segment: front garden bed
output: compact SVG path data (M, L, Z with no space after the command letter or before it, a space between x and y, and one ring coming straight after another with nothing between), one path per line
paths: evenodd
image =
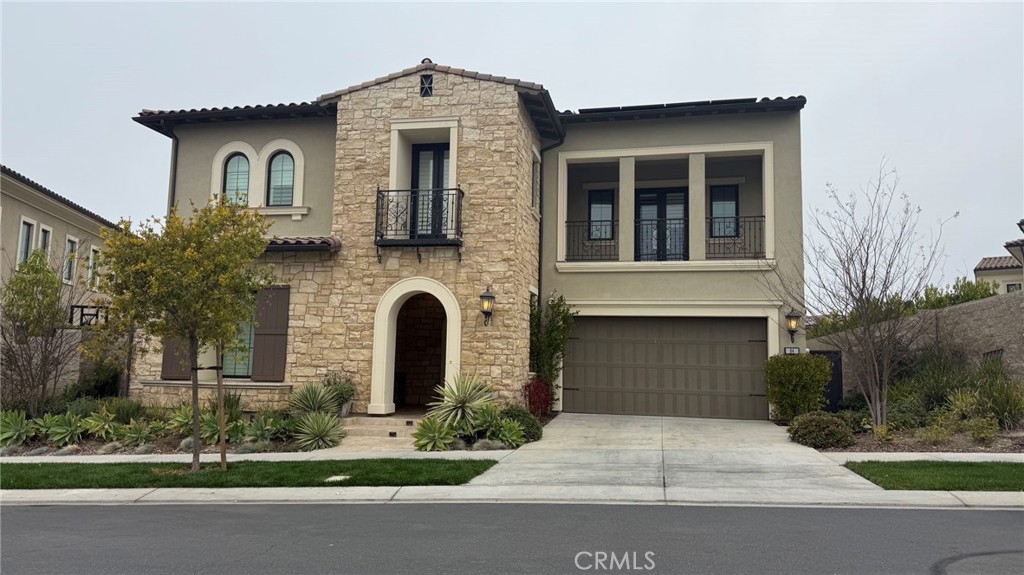
M870 433L854 435L855 444L845 448L824 448L820 451L843 452L947 452L970 453L1024 453L1024 430L1001 431L990 443L979 443L965 433L952 434L944 443L938 444L928 443L915 437L914 431L903 431L893 433L891 438L886 440L879 439Z
M297 487L462 485L497 463L493 460L389 459L366 459L340 461L265 462L244 461L229 463L227 471L220 471L217 464L204 464L198 474L188 474L189 467L183 464L121 463L82 464L78 463L11 464L4 466L0 479L0 489L157 488ZM327 481L340 476L345 479Z

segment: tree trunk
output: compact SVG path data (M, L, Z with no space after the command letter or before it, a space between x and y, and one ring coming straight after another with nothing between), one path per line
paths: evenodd
M191 336L189 339L189 353L191 368L192 400L192 410L193 442L191 472L196 474L200 469L200 452L201 448L200 425L200 405L199 400L198 361L199 343L197 337Z
M220 468L223 472L227 470L226 449L226 422L224 396L223 381L223 371L224 348L223 344L219 344L217 350L217 364L216 368L217 386L217 396L219 415L219 433L220 455Z

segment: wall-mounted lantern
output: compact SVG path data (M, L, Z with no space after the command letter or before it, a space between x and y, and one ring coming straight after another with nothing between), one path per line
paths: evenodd
M795 343L795 334L797 333L801 316L801 315L792 308L786 315L786 326L791 338L791 343Z
M490 325L495 297L490 290L490 286L488 286L487 290L480 295L480 308L484 318L484 325Z

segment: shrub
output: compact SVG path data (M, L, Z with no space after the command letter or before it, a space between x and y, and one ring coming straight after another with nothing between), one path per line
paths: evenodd
M853 434L860 434L868 431L870 424L870 416L866 416L858 411L853 411L845 410L833 414L838 418L848 427Z
M842 448L851 446L855 444L855 440L848 426L844 422L834 415L819 411L815 411L793 417L788 429L790 439L795 442L812 448Z
M526 441L522 426L518 421L510 419L501 419L494 437L488 437L488 439L500 441L510 448L517 448L527 442Z
M35 435L35 429L31 420L27 418L25 411L21 410L9 410L0 412L0 447L17 446L21 445L30 439Z
M459 374L450 385L440 384L434 389L441 401L429 403L428 415L434 417L439 421L447 424L453 428L465 427L471 430L477 412L483 407L494 403L493 388L475 375L464 376Z
M485 405L478 410L474 418L473 425L474 430L480 433L488 439L495 439L499 429L502 419L500 410L497 405L492 403Z
M149 430L152 435L157 438L161 438L170 434L171 430L170 426L166 421L159 419L154 419L149 422Z
M512 404L504 407L501 411L501 418L518 421L522 427L526 442L532 442L540 440L543 434L543 427L538 419L525 408L518 405Z
M888 404L887 424L895 430L904 430L920 428L926 424L928 413L921 399L915 395L909 395L901 397L895 401L890 398Z
M71 413L80 417L85 418L100 409L103 405L101 401L91 397L80 397L69 402L66 407L65 413Z
M153 441L154 436L150 429L149 425L144 421L132 419L125 428L124 438L120 441L127 446L137 447Z
M70 413L56 416L47 433L50 441L57 446L76 444L81 440L81 437L85 430L81 417Z
M120 381L122 373L122 368L113 361L98 361L76 387L76 393L81 396L89 396L99 398L113 397L119 394Z
M246 441L253 442L267 442L271 440L274 432L274 421L272 417L263 413L260 413L253 417L245 429L244 437Z
M965 389L955 389L949 393L947 401L947 407L955 419L967 419L984 415L987 410L977 390Z
M306 414L318 412L329 413L336 413L339 407L335 393L320 383L309 383L298 388L292 395L289 402L292 412L300 416Z
M206 443L210 445L218 444L219 439L219 434L220 430L219 423L219 418L216 414L209 412L202 412L200 416L200 438Z
M103 402L107 409L115 415L115 420L124 424L129 424L132 419L142 419L146 412L146 407L139 402L125 398L115 397L104 399Z
M247 423L240 419L238 419L231 422L226 425L226 439L228 443L240 443L244 440L247 429Z
M768 402L774 406L774 417L785 422L799 415L819 409L826 403L825 388L831 378L832 364L826 357L819 355L802 354L798 355L777 355L768 359L765 368L765 374Z
M915 435L918 440L927 444L934 445L940 445L948 442L951 435L950 431L946 428L940 425L932 425L917 430Z
M224 393L224 403L226 422L230 423L241 419L243 415L243 411L241 403L241 398L240 394L231 391ZM213 413L219 415L220 412L216 396L215 395L208 400L208 410Z
M530 413L536 417L540 417L549 414L551 410L551 405L554 397L552 385L539 376L534 378L524 386L524 393L528 408Z
M416 431L412 433L414 447L418 450L423 451L448 451L456 439L456 435L451 426L440 420L434 417L426 417L421 419L417 427Z
M980 397L987 405L987 410L989 414L997 419L1003 428L1010 429L1017 427L1024 419L1024 385L1006 375L989 382L978 390Z
M574 326L576 313L563 297L553 293L546 301L535 300L531 301L530 320L530 369L546 382L552 382L557 380L566 348Z
M944 405L950 393L956 389L971 389L977 386L976 380L972 375L968 365L962 356L940 350L931 350L921 355L914 365L910 367L910 375L899 383L900 387L907 386L914 390L920 397L927 411L935 409Z
M104 405L101 405L98 411L94 412L84 419L83 423L87 431L97 439L107 442L117 439L117 426L122 425L115 420L114 414L109 412Z
M287 417L273 420L271 424L271 437L274 439L287 440L295 435L298 420Z
M178 435L189 435L192 430L192 424L193 412L191 404L183 404L173 411L170 418L169 425L172 431Z
M988 443L992 441L999 431L1000 427L999 421L995 418L991 416L975 417L964 420L961 424L961 428L971 436L973 440L982 443Z
M894 439L894 430L889 424L883 424L872 427L872 429L875 439L888 442Z
M295 428L295 437L301 450L308 451L333 447L339 444L346 434L336 413L313 412L304 414L299 420Z
M322 385L333 392L335 395L338 406L342 406L355 398L356 392L355 386L350 378L337 371L328 371L321 380Z
M51 429L57 422L57 415L50 413L45 413L40 417L32 420L33 427L38 435L44 439L48 437Z

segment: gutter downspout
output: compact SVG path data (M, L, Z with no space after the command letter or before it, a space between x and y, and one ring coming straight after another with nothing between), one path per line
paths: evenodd
M542 287L543 278L544 228L545 224L544 219L544 178L545 166L544 153L562 145L565 140L564 131L557 141L550 145L542 148L539 153L541 157L540 168L540 178L538 195L540 223L539 230L538 271L537 285L539 302L543 302L544 293Z
M171 130L169 134L172 140L171 161L169 181L167 213L168 215L174 207L176 202L176 177L178 158L178 150L179 140L175 133ZM164 123L161 119L161 126L163 127Z

